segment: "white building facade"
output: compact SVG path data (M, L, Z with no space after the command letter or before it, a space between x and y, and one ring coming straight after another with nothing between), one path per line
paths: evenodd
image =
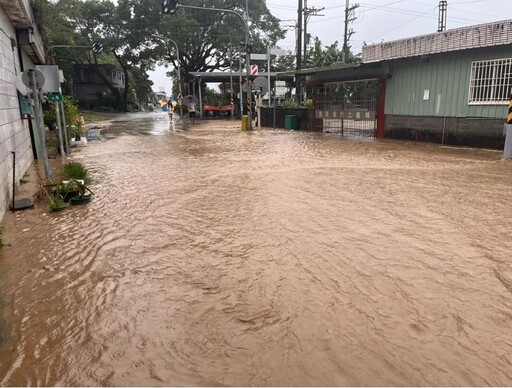
M32 9L28 0L0 0L0 220L8 208L9 201L12 200L13 178L13 167L15 167L15 173L14 184L18 184L35 158L34 149L31 138L32 125L30 119L22 118L22 113L20 107L20 96L27 96L28 90L21 81L22 72L35 68L35 64L44 64L44 50L42 40L35 25ZM13 151L15 155L15 161L13 161Z

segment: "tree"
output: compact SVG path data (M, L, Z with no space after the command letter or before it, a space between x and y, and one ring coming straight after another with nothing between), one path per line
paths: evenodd
M130 10L131 5L125 0L116 4L108 0L103 1L91 0L85 2L78 0L59 0L54 3L47 0L35 0L36 15L40 24L44 26L45 33L43 37L48 48L56 45L77 46L92 46L93 41L102 41L105 52L97 55L87 48L74 49L70 47L63 49L55 48L54 52L59 53L58 60L59 67L63 68L69 80L72 76L72 65L76 63L81 64L86 63L96 65L108 63L121 67L124 73L125 87L123 94L105 77L101 74L99 66L92 67L110 90L115 98L119 110L126 110L132 79L135 75L130 73L131 69L137 69L137 80L141 81L145 76L143 84L147 85L149 81L146 72L154 66L155 59L147 55L143 46L145 39L139 32ZM154 6L151 12L155 15L159 14L155 1L150 1Z
M187 74L191 72L202 72L227 69L230 65L229 55L230 51L243 53L242 58L245 54L245 39L246 31L245 24L241 18L234 14L226 12L179 8L177 13L173 15L164 15L160 25L148 25L146 33L148 45L154 48L154 56L159 59L160 64L171 65L174 69L180 68L182 73L182 79L186 79ZM252 52L266 52L267 46L274 46L278 40L284 38L284 32L279 25L279 20L268 11L265 0L251 0L249 12L251 23ZM243 15L245 11L245 0L188 0L187 5L234 10ZM179 63L174 46L168 39L174 40L179 48L180 58ZM234 68L238 68L240 57L235 55ZM137 15L140 19L143 14ZM175 70L171 74L177 74Z
M49 46L58 44L81 45L89 45L98 40L103 43L104 53L96 55L89 50L75 52L67 58L74 63L118 63L125 75L126 87L122 95L107 79L103 80L117 98L119 109L125 109L132 79L129 75L130 69L136 68L143 74L152 69L156 63L169 65L173 67L172 75L176 76L176 69L181 68L182 80L189 72L225 69L230 65L229 56L230 47L245 54L245 23L237 16L230 13L180 8L175 15L162 15L161 0L120 0L116 3L112 0L59 0L54 3L47 0L33 0L41 4L40 9L44 11L43 22L48 32L45 43ZM265 0L251 0L249 14L251 22L251 39L253 52L266 52L267 46L274 46L279 39L284 38L284 32L279 25L279 20L268 11ZM188 5L211 7L233 10L241 14L245 12L246 0L187 0ZM174 45L169 39L175 40L181 54L179 60ZM240 58L232 63L237 69Z

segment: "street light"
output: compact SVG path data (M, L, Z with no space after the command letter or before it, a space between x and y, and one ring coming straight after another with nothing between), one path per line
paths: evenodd
M179 49L177 43L173 40L172 39L163 37L159 35L152 35L152 36L165 41L169 41L173 43L176 49L177 55L177 60L178 64L177 68L178 74L179 94L182 95L181 71L180 62L180 58ZM180 117L183 117L183 112L182 105L180 102Z
M250 40L249 21L248 14L248 1L246 1L247 14L246 17L235 11L226 9L201 7L185 5L180 5L177 0L163 0L162 4L164 8L172 3L172 5L175 5L174 12L164 12L167 13L175 13L178 7L202 10L223 12L232 13L236 15L241 18L245 25L246 31L246 39L245 43L246 49L246 73L247 107L248 126L248 130L252 130L252 94L250 88L251 69L250 66L250 51L251 47Z

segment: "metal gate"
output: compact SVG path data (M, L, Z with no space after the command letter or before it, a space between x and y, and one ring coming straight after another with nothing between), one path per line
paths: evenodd
M378 84L377 79L368 81L338 82L321 84L316 86L315 91L315 130L320 131L340 134L344 137L357 138L374 138L376 133L376 119Z

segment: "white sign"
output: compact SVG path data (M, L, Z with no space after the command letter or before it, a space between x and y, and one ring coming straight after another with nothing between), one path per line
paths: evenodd
M250 59L253 60L267 60L267 54L261 54L251 53L250 55Z

